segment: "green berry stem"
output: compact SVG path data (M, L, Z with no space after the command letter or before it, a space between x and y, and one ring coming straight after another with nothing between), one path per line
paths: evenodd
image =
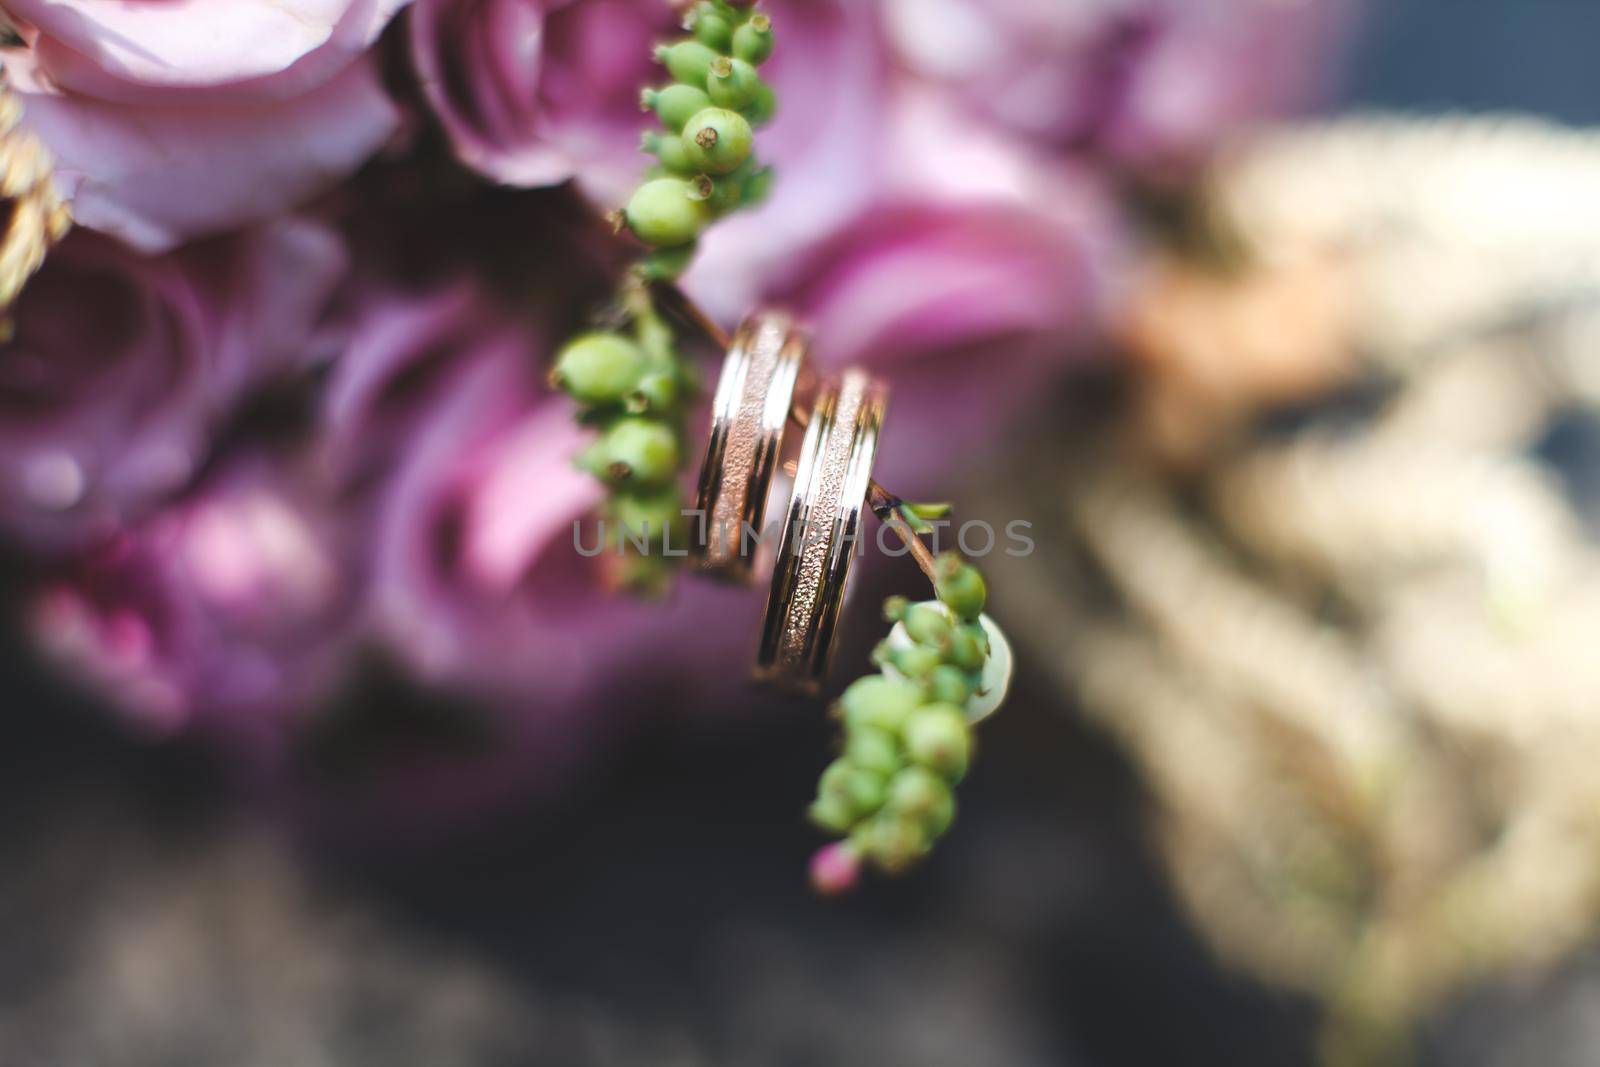
M1004 692L986 693L985 670L992 651L983 615L987 594L981 573L955 553L943 553L933 561L937 600L916 605L896 596L885 603L885 617L898 625L873 656L881 672L856 680L840 697L834 710L844 729L842 753L823 773L808 815L815 826L841 840L824 847L812 861L812 883L818 891L829 895L850 889L863 862L891 875L901 873L923 858L952 824L956 810L953 789L967 773L975 748L973 721L985 712L974 703L989 695L991 711Z
M578 420L598 433L575 462L609 488L601 516L619 556L618 583L640 592L662 592L670 581L672 559L657 549L687 546L680 477L684 458L684 414L698 387L692 367L679 354L677 338L654 298L660 284L674 280L691 266L701 233L721 216L761 201L771 174L754 161L754 129L772 118L776 97L756 69L769 55L774 37L770 18L725 0L703 0L690 8L683 25L689 36L657 46L654 54L671 78L670 84L641 90L641 108L656 115L661 128L644 134L640 148L656 160L625 206L611 217L648 248L622 282L616 300L632 330L600 330L576 336L559 352L549 380L579 403Z

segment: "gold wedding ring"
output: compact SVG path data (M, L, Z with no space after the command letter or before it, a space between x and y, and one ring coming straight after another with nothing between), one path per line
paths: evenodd
M837 385L827 383L819 390L804 441L776 561L757 661L756 677L793 691L814 694L824 678L851 567L859 547L876 449L887 400L886 386L856 368L846 371Z
M697 492L698 534L693 545L701 571L732 580L749 580L773 477L779 462L783 438L809 341L786 315L762 310L742 323L726 356L713 403L711 433Z

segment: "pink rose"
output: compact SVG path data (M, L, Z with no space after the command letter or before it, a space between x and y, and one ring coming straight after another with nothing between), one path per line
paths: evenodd
M626 184L643 168L638 146L640 87L652 77L652 44L674 27L669 6L647 0L421 0L412 15L412 50L423 89L463 161L497 181L528 186L555 184L579 174L614 200L625 194Z
M111 233L146 251L160 251L188 239L277 215L320 191L357 167L396 131L400 113L383 91L366 50L404 0L178 0L174 2L103 3L96 0L16 0L7 10L31 24L32 51L7 53L5 67L25 99L26 120L55 156L57 180L80 225Z
M928 79L954 88L977 111L1024 135L1158 173L1170 165L1191 163L1235 127L1305 105L1320 86L1351 4L1348 0L1188 2L1184 0L1097 0L1085 4L1042 0L884 0L885 18L891 40L908 68Z
M819 364L834 368L860 363L891 382L892 394L878 468L884 481L903 492L937 491L938 479L971 447L990 437L1086 350L1082 339L1092 310L1095 284L1087 241L1064 221L1004 204L955 205L924 202L878 207L847 224L797 258L791 270L769 280L768 300L795 309L810 326Z
M708 663L740 663L760 606L721 590L681 590L669 604L643 603L606 588L604 561L578 551L573 524L582 523L585 546L596 543L592 514L603 490L572 463L587 434L574 423L571 403L542 385L542 348L536 326L510 319L472 289L460 287L419 298L375 298L369 303L326 394L324 440L343 481L366 502L371 580L366 625L377 640L433 690L469 697L488 710L489 739L475 756L419 760L409 769L404 790L460 811L532 784L548 784L581 764L603 735L628 721L618 709L665 703L705 679Z
M413 51L423 88L463 161L496 180L519 185L553 184L575 176L595 202L612 207L624 200L649 163L639 150L639 135L652 121L639 107L640 87L669 80L651 56L654 43L678 31L668 6L653 0L420 0L412 16ZM773 17L781 45L761 73L775 85L780 103L778 118L760 137L761 155L779 167L790 187L830 185L846 211L853 186L848 173L864 151L884 68L870 5L840 0L770 0L763 6Z
M15 336L0 349L0 526L42 548L61 549L101 537L187 484L208 456L211 434L249 389L307 357L310 338L343 268L342 246L328 231L308 223L290 221L147 259L87 230L73 232L52 254L14 308Z
M194 729L226 738L258 756L283 752L295 720L330 695L349 663L358 568L347 539L314 474L289 457L249 455L230 460L186 496L59 570L35 599L30 614L31 629L40 646L72 676L96 689L145 728L164 733Z
M817 362L832 369L859 363L888 380L893 391L880 461L886 478L905 491L938 490L932 479L971 446L991 437L1046 384L1082 356L1122 244L1111 198L1091 173L975 122L941 95L904 85L885 97L885 115L876 136L882 154L856 179L863 201L854 212L800 237L810 213L803 190L791 198L781 186L762 216L732 218L706 236L700 259L684 280L687 290L729 320L762 300L787 305L810 325ZM793 234L785 257L763 259L763 217L784 214Z

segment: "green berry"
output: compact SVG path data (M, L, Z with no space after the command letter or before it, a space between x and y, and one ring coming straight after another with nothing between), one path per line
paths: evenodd
M901 873L927 854L929 847L929 836L916 821L885 814L874 818L863 830L860 841L861 850L888 874Z
M984 668L984 663L989 657L989 633L984 632L983 622L967 622L955 628L955 632L950 634L950 640L943 657L967 672L978 672Z
M678 462L678 445L672 429L663 423L640 417L624 417L614 422L602 440L606 478L612 482L637 486L663 485L676 475Z
M737 112L722 108L712 107L698 112L684 127L682 136L689 161L705 173L718 175L731 173L749 158L753 147L753 133L750 123Z
M680 136L648 131L641 136L641 147L644 152L657 156L667 173L682 176L689 176L696 173L696 169L689 159Z
M690 265L698 248L697 242L692 242L672 247L654 249L637 264L636 269L646 280L673 280L679 277Z
M659 89L645 89L641 97L641 103L644 108L655 111L662 125L674 133L679 133L691 117L711 104L710 96L702 89L691 85L675 84Z
M964 562L955 553L945 553L940 556L937 563L936 595L959 618L969 622L977 619L984 609L987 594L984 581L977 569Z
M607 501L607 512L619 538L632 542L644 539L653 544L659 544L667 530L679 527L684 519L681 499L675 486L669 486L661 490L617 493Z
M922 695L918 687L909 682L881 675L871 675L855 681L841 696L840 704L847 725L851 730L868 726L897 733L921 702Z
M695 8L688 18L686 27L692 31L700 42L720 53L727 53L731 49L734 26L732 21L720 12L714 4L702 3Z
M918 709L908 719L903 730L907 751L913 761L934 771L950 781L957 781L964 775L970 759L972 743L970 729L960 708L949 704L933 704Z
M744 185L749 173L748 163L732 174L716 179L708 202L714 212L721 215L734 211L745 203Z
M664 65L677 82L703 90L712 63L717 57L717 52L698 40L686 39L670 45L659 45L655 52L655 58Z
M971 697L974 687L971 677L967 672L954 665L945 664L935 668L928 677L927 686L930 697L936 702L950 704L960 707L964 706Z
M636 190L624 211L624 218L629 229L642 241L657 248L683 245L694 241L710 220L711 212L702 200L693 199L691 183L681 178L658 178L645 183Z
M733 55L751 64L760 65L771 55L774 43L771 21L769 17L763 14L755 14L732 34L732 47Z
M905 765L895 736L887 731L870 727L861 727L850 731L846 741L845 757L851 764L886 776L892 775Z
M950 787L940 776L919 765L902 770L894 776L889 785L886 804L889 810L900 816L915 820L929 830L931 836L935 836L948 826L953 812L954 800Z
M837 833L847 832L857 822L855 814L848 802L834 795L824 795L818 797L808 809L808 817L813 824L826 831Z
M914 644L909 646L894 649L889 656L897 671L906 678L919 681L927 678L941 663L941 655L936 649Z
M582 403L599 406L618 404L638 385L646 364L645 353L630 340L615 334L596 332L580 336L564 347L559 354L551 377L554 384Z
M966 624L955 629L952 633L945 647L945 660L965 672L975 672L982 668L988 653L988 639L980 624Z
M933 648L940 648L948 641L953 628L945 612L933 604L921 603L910 607L906 610L903 620L907 633L912 639L920 644Z
M870 815L882 806L886 798L887 776L856 765L845 757L835 761L826 768L819 782L819 798L835 798L845 803L859 817Z
M644 375L635 390L629 394L624 403L626 411L636 414L652 413L659 414L671 411L676 407L681 393L679 376L671 371L658 371Z
M753 126L759 127L770 123L775 116L777 109L777 100L775 90L764 81L759 83L751 101L741 110Z
M750 105L762 83L754 67L745 60L723 56L712 62L707 82L707 93L715 106L738 110Z

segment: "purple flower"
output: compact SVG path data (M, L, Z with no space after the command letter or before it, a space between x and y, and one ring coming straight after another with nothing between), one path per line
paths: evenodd
M1157 173L1195 161L1235 127L1305 105L1318 88L1350 7L1349 0L1226 0L1220 3L1193 3L1186 0L1094 0L1085 4L1048 0L884 0L885 20L894 47L910 71L956 90L974 110L1023 135Z
M106 536L184 486L207 457L211 434L249 389L306 357L312 332L344 267L342 245L321 227L292 220L155 257L140 257L113 241L86 231L73 232L52 254L14 308L15 334L0 350L0 526L42 548L61 549Z
M103 3L96 0L16 0L7 10L31 24L32 51L7 53L4 66L25 99L26 120L55 156L57 180L80 225L111 233L146 251L161 251L190 238L273 217L318 192L356 168L397 130L400 113L383 91L366 49L405 0L184 0L180 2Z
M790 212L796 235L785 258L762 263L758 220L733 219L706 236L703 260L684 279L688 290L729 318L762 300L787 306L809 324L817 362L831 369L857 363L890 380L892 396L879 462L885 478L916 492L966 448L988 437L1086 349L1085 342L1119 247L1110 199L1090 174L1064 161L1045 157L965 116L937 94L904 88L888 97L888 117L878 135L883 157L859 178L864 200L855 211L802 239L797 235L808 213L804 199L776 195L767 212ZM740 266L748 260L764 264L760 270Z
M607 588L607 560L578 551L573 524L582 523L585 549L596 544L593 514L603 489L572 463L588 432L576 426L570 401L543 386L544 340L537 324L510 318L476 290L465 284L421 296L371 294L326 393L322 436L332 470L362 512L371 576L364 624L372 637L429 689L468 698L489 713L490 742L466 757L417 760L408 768L400 794L424 794L450 810L471 809L516 789L548 784L579 767L603 734L688 680L704 681L709 663L741 662L753 620L730 608L721 591L679 593L670 604L641 603Z
M144 727L163 733L194 729L226 736L258 756L281 751L294 720L329 695L348 663L358 571L345 532L315 474L289 457L253 454L231 459L185 497L54 572L33 603L29 622L36 641L67 673L100 691Z
M620 199L643 166L638 146L640 87L654 77L651 44L674 27L669 7L646 0L420 0L411 18L413 55L425 95L442 122L462 160L493 179L515 185L548 185L579 175L600 197Z
M858 363L889 380L894 389L878 469L897 486L929 482L971 446L989 436L1083 351L1082 334L1089 312L1093 283L1086 249L1075 232L1048 217L1003 206L912 204L873 209L800 256L791 275L775 280L770 298L799 312L810 325L819 362L835 368Z
M553 184L575 176L594 200L609 207L622 203L648 162L638 149L639 134L650 122L639 106L640 87L668 80L651 58L652 44L677 30L668 6L653 0L420 0L412 15L412 48L425 93L464 162L498 181L521 185ZM763 6L773 16L781 44L762 74L774 83L780 98L779 118L760 137L761 155L781 167L790 187L829 185L848 202L848 168L858 165L871 127L884 64L870 5L838 0L771 0Z

